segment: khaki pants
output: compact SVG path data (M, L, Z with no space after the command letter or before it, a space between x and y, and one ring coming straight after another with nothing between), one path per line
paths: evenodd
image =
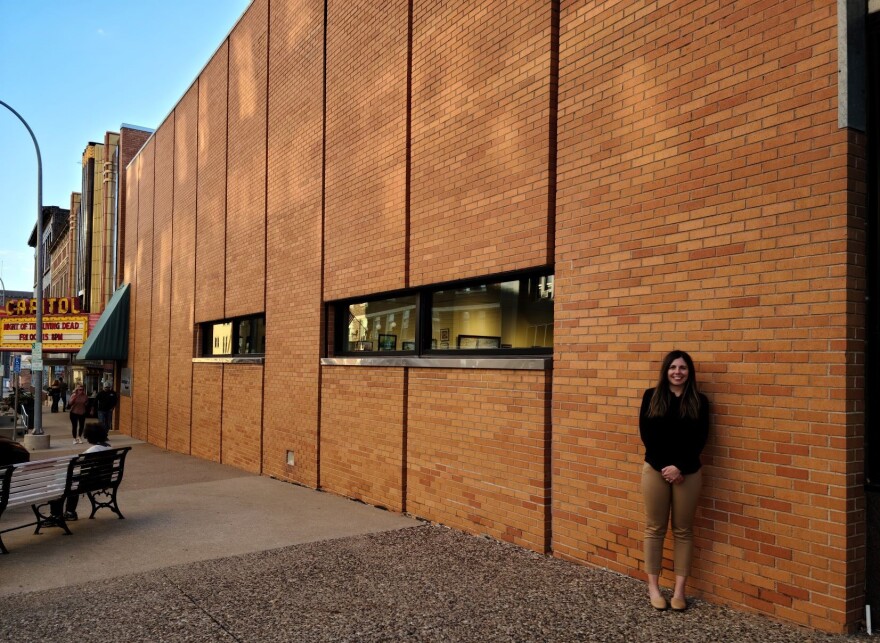
M656 575L660 575L663 555L663 545L671 512L674 541L674 571L676 576L689 576L693 551L693 524L702 484L702 471L686 475L683 484L669 484L660 473L645 462L642 477L642 487L646 512L645 555L646 573Z

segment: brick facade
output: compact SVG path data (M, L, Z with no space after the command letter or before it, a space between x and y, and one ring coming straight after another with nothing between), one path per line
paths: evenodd
M195 321L200 322L224 318L225 298L218 295L225 292L226 225L227 155L228 43L224 43L202 72L198 82L199 101L198 154L196 234L196 264Z
M368 369L328 369L322 380L321 452L321 484L323 489L396 511L404 510L404 462L406 446L402 429L405 404L404 388L405 368L372 368ZM358 413L352 413L352 402L357 399Z
M407 436L407 508L410 513L476 533L485 534L542 552L549 549L549 472L545 456L549 447L549 396L548 375L522 371L431 369L410 369Z
M49 293L50 297L70 297L71 287L70 277L71 269L71 243L72 231L70 223L71 219L75 220L75 214L72 215L70 211L66 211L66 223L62 226L57 226L61 233L54 237L49 252L51 283Z
M328 3L327 66L325 230L325 296L336 298L368 293L374 288L379 292L403 288L406 284L406 245L407 79L408 21L407 2L377 3L336 0Z
M226 173L227 191L225 249L226 273L225 287L226 300L224 317L230 317L264 312L265 306L265 290L254 286L265 282L266 138L268 5L259 3L242 18L229 40L229 67L237 72L229 74L228 148Z
M157 130L154 136L157 157L171 160L166 163L157 163L155 169L155 187L152 297L151 301L152 313L150 317L150 343L157 347L149 350L151 389L149 399L148 433L150 442L166 447L168 442L168 422L169 370L170 354L168 350L170 334L172 258L174 186L175 119L173 112Z
M669 5L654 9L564 2L561 19L556 272L558 301L580 304L556 307L556 352L567 357L554 363L554 552L624 572L639 566L642 519L638 492L641 445L632 428L642 390L651 385L660 355L669 347L686 347L695 359L715 413L698 528L702 544L692 583L703 594L827 630L858 619L864 575L863 472L852 464L863 433L859 395L851 384L858 375L857 304L850 298L861 272L848 240L859 223L847 217L848 133L836 126L836 4L690 3L686 12ZM591 454L575 460L565 457L574 442Z
M192 213L196 211L198 160L197 153L198 137L198 87L192 86L174 110L174 167L171 263L169 342L168 363L168 422L176 428L167 432L167 449L184 453L190 452L191 408L193 366L191 357L193 349L195 262L195 239L196 221Z
M685 1L673 5L642 2L374 3L308 0L282 3L255 0L168 119L127 169L124 273L133 286L129 365L133 368L134 397L121 399L122 430L167 448L322 489L562 557L643 578L638 405L643 389L653 385L661 355L675 347L690 351L713 410L691 592L712 601L831 631L853 630L863 610L865 573L863 362L863 135L837 126L837 4ZM552 371L323 365L327 301L546 265L555 272L555 320ZM266 352L262 365L196 361L197 323L260 312L266 317Z
M269 26L268 147L266 226L266 352L263 395L263 473L316 487L319 480L319 395L321 342L322 150L323 104L323 3L313 0L273 3ZM291 452L296 464L288 466L287 453ZM263 3L256 2L251 11Z
M124 281L122 273L127 260L125 253L125 245L122 241L126 239L126 225L127 221L126 210L129 203L128 198L128 183L126 176L128 166L151 135L152 131L127 127L123 124L120 128L119 140L118 195L119 218L117 232L117 269L119 274L116 286Z
M418 285L544 265L553 262L549 239L550 140L551 74L554 3L536 0L511 3L413 2L411 222L411 284Z
M136 383L132 388L132 436L145 441L150 437L150 395L164 389L166 378L159 372L155 381L151 380L151 356L157 352L164 354L162 349L152 343L152 318L154 311L157 315L161 312L153 309L153 296L159 294L152 280L155 276L153 259L154 233L154 203L157 195L160 199L164 197L155 193L155 160L156 138L151 138L145 145L137 159L140 178L138 182L137 241L135 256L135 278L132 282L132 294L133 308L130 325L134 330L134 341L129 344L129 359L132 363L132 380Z

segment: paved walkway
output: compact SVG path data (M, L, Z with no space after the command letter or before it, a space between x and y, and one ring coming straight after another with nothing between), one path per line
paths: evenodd
M134 446L127 458L118 503L126 520L119 520L107 510L99 512L94 520L82 519L69 525L73 536L64 535L60 529L49 529L35 536L30 528L3 534L3 540L11 554L0 558L0 597L25 592L62 587L75 583L112 578L174 565L340 537L370 533L416 525L416 520L346 499L184 455L173 453L114 432L109 439L113 446ZM50 449L32 452L32 461L82 452L89 445L73 445L67 413L50 414L46 406L43 418L44 432L50 435ZM29 506L7 510L0 521L4 527L33 520Z
M431 525L342 498L166 451L113 433L113 446L132 445L119 498L125 521L106 514L70 524L74 535L65 537L56 528L38 536L25 529L3 535L11 554L0 557L0 641L28 642L213 641L673 641L850 642L868 637L828 636L694 600L686 613L656 612L648 606L643 583L621 575L562 561L498 542ZM33 459L82 451L70 443L66 414L45 414L44 427L51 437L51 449L33 454ZM16 511L2 517L2 525L14 524ZM24 522L29 512L16 510Z

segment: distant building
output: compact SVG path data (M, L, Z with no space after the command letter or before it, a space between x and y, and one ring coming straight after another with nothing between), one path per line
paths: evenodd
M119 286L120 239L125 223L125 185L118 180L121 172L153 132L151 129L123 124L118 132L106 132L102 143L88 142L82 156L82 177L81 192L71 197L79 202L75 209L76 217L71 217L72 236L70 242L72 292L80 299L82 310L90 315L89 332L101 331L100 317ZM114 381L116 374L112 355L103 352L87 340L84 353L76 355L70 364L74 381L82 382L88 392L96 389L105 381Z
M53 218L52 224L51 238L47 248L47 260L50 265L50 280L49 297L70 297L70 274L71 270L70 237L71 221L77 219L75 210L69 210L67 216L61 216Z
M75 220L73 286L75 294L81 298L83 310L94 313L101 313L118 285L119 245L119 231L123 229L124 187L118 180L120 169L125 167L154 130L124 124L118 132L106 132L102 143L89 142L82 155L82 180L77 220Z
M118 168L115 164L119 134L108 132L105 136L103 144L90 142L84 150L82 158L82 186L79 218L76 224L76 239L75 290L82 302L83 310L100 312L113 289L113 255L116 242L116 187Z
M43 206L42 237L41 241L43 261L42 274L38 274L39 270L37 266L35 251L35 277L34 282L35 288L40 287L44 296L50 296L52 281L52 264L51 253L58 245L58 241L67 234L67 229L69 225L70 211L56 206ZM27 244L36 249L37 226L35 224Z
M77 261L76 234L77 226L80 216L80 212L81 192L72 192L70 199L70 220L68 229L68 233L65 239L67 262L64 279L62 296L77 296L74 290L76 265Z
M119 232L124 226L124 188L118 181L120 168L126 165L149 137L153 130L123 124L119 132L106 132L102 143L88 142L82 156L82 190L71 194L69 210L53 206L44 207L42 250L44 260L42 274L38 276L35 260L35 287L41 288L44 299L62 299L75 298L77 302L69 304L68 321L44 320L44 362L47 370L45 382L64 374L70 383L81 382L92 392L104 381L113 381L115 371L113 361L106 361L97 353L76 359L90 332L96 328L101 314L119 284ZM68 323L77 325L78 340L69 332L69 337L48 325L55 323ZM14 322L20 324L33 323L33 317L24 316ZM36 248L36 225L28 243ZM20 341L13 332L3 340L9 342Z

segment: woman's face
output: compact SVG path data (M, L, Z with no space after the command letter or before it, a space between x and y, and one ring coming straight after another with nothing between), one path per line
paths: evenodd
M687 364L683 358L676 358L670 365L667 372L667 376L670 387L676 389L680 389L684 387L689 377L689 370Z

